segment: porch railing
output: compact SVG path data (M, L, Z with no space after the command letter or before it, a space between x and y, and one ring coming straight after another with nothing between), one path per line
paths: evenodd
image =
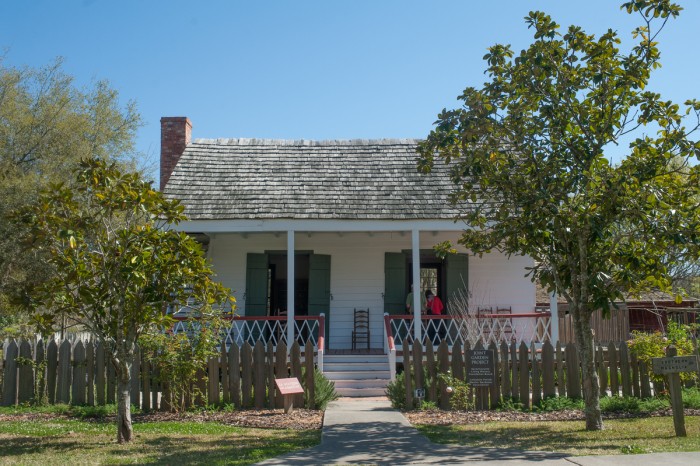
M466 341L472 346L479 342L486 346L493 342L499 344L503 341L508 343L515 342L517 346L522 342L539 344L552 339L551 320L551 315L550 311L518 314L488 314L465 318L448 315L433 316L423 315L420 320L422 337L424 341L431 341L436 344L440 341L446 340L451 348L458 341L463 347ZM393 315L385 314L385 333L386 339L385 348L389 353L398 346L402 346L405 339L412 348L415 334L414 319L412 315Z
M288 349L294 341L290 343L287 336L288 320L285 316L260 317L256 316L231 316L223 318L230 323L221 330L221 340L227 349L233 344L240 346L247 343L253 346L260 340L266 346L271 342L274 349L279 344L284 343ZM294 333L295 339L303 350L308 340L317 348L318 357L317 362L319 370L323 371L323 357L325 341L325 314L318 316L294 316ZM190 320L185 317L173 317L176 321L171 330L175 333L189 333L197 331L197 323Z

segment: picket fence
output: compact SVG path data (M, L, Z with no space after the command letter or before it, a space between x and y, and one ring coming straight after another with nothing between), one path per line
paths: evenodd
M583 380L576 346L572 342L563 346L559 343L555 347L548 340L540 346L502 342L499 346L492 342L487 348L493 351L495 362L495 385L470 388L468 394L469 402L479 410L494 409L502 399L510 398L521 403L526 408L536 405L544 398L557 396L575 398L582 398ZM406 403L409 407L417 405L414 389L419 388L425 390L425 400L436 403L441 409L450 409L450 394L447 389L447 381L437 375L450 372L455 379L467 382L470 365L468 356L470 348L468 344L464 349L457 343L450 348L444 340L439 346L436 353L432 345L423 346L419 343L414 343L412 349L405 340L402 349ZM623 396L641 398L647 398L662 390L662 386L650 380L649 368L629 350L625 341L596 347L596 368L600 382L600 395ZM481 344L476 344L473 349L484 349Z
M34 342L23 340L18 343L13 340L5 342L0 363L2 407L31 402L35 397L46 398L50 404L69 403L75 405L102 405L115 403L117 386L115 371L103 346L99 342L76 340L50 341L47 345L41 340ZM188 402L195 406L207 404L232 404L238 408L283 408L284 398L276 391L275 378L298 377L306 393L295 396L294 406L314 408L314 349L311 342L307 343L302 354L302 349L296 341L289 352L284 344L279 344L274 349L271 342L265 347L259 340L253 348L249 343L223 348L219 357L211 357L195 382L206 397L196 397ZM158 381L158 376L147 358L142 357L137 347L135 362L132 367L131 404L144 410L169 410L167 393L168 387Z

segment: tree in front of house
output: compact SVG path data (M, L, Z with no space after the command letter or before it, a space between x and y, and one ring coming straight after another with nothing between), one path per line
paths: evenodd
M171 325L171 318L164 313L167 304L181 302L199 308L198 313L207 312L225 304L229 297L228 289L213 281L213 272L199 244L186 234L174 231L167 227L185 219L182 206L176 201L169 200L155 190L136 173L123 172L113 164L97 159L88 159L81 162L74 183L53 185L39 198L37 203L18 212L15 217L28 227L27 247L41 251L50 275L32 291L30 305L35 321L41 328L52 329L59 319L69 319L95 335L105 344L117 373L118 391L117 439L120 443L130 441L132 437L129 394L135 346L143 334Z
M667 21L679 15L681 8L667 0L643 0L626 2L622 8L640 18L642 24L632 34L635 44L628 53L621 51L619 35L611 29L596 38L575 25L560 33L559 25L543 12L532 12L524 19L534 33L533 43L516 55L508 45L494 45L486 55L488 81L480 88L468 87L460 97L462 108L442 112L433 131L420 147L419 168L429 171L437 156L452 164L453 202L463 207L463 217L472 228L464 232L459 242L479 255L494 250L531 256L535 262L530 275L567 299L573 320L582 370L587 430L603 429L599 400L599 382L595 367L590 317L595 309L611 310L611 302L622 300L624 292L647 287L665 288L669 283L667 250L683 251L674 261L692 260L698 253L700 225L700 167L691 162L700 156L700 144L690 139L699 126L700 102L689 99L682 108L646 88L653 70L660 66L656 37ZM625 151L620 164L611 164L609 150ZM626 149L618 146L623 141L631 141Z
M15 302L23 299L25 287L32 287L45 277L44 258L34 252L22 252L17 240L21 233L21 226L8 217L12 211L36 202L40 191L53 183L68 181L81 158L96 156L133 165L129 154L133 153L135 132L141 126L141 120L133 101L121 106L118 93L105 81L100 81L89 87L80 87L63 70L62 59L40 68L6 66L0 55L0 330L22 321L21 314L13 311Z

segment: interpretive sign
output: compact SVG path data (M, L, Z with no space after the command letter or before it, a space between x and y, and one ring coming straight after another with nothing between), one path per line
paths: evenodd
M472 350L468 351L468 356L469 366L467 374L467 383L475 387L482 387L494 385L496 381L495 357L492 350L485 349L483 350Z
M677 348L673 345L669 345L666 350L666 358L652 358L652 367L655 374L664 374L668 382L670 399L673 413L675 433L677 437L685 437L686 435L682 397L682 388L679 372L692 372L698 370L698 357L694 355L692 356L677 356Z
M299 394L304 392L303 388L297 378L283 378L281 379L276 379L275 382L280 394L284 395L284 410L287 415L293 410L293 399L295 394Z
M282 379L276 379L275 382L280 394L285 395L298 394L304 392L303 388L297 378L284 378Z
M698 362L698 357L694 355L682 356L658 358L652 358L652 366L654 373L662 375L683 372L697 372L699 367Z

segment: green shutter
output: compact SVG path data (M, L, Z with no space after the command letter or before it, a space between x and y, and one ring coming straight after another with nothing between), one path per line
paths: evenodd
M317 316L324 312L325 315L325 337L327 346L329 339L330 303L330 255L311 254L309 257L309 273L308 296L308 314L312 316Z
M465 254L453 254L448 256L447 260L446 275L446 287L447 293L445 305L447 305L452 300L453 296L461 290L466 295L468 291L468 256Z
M393 253L387 252L385 255L385 281L384 304L384 312L391 314L405 314L406 310L407 284L407 277L406 256L402 253Z
M245 307L245 316L267 316L268 286L268 256L265 254L247 253L247 261Z

